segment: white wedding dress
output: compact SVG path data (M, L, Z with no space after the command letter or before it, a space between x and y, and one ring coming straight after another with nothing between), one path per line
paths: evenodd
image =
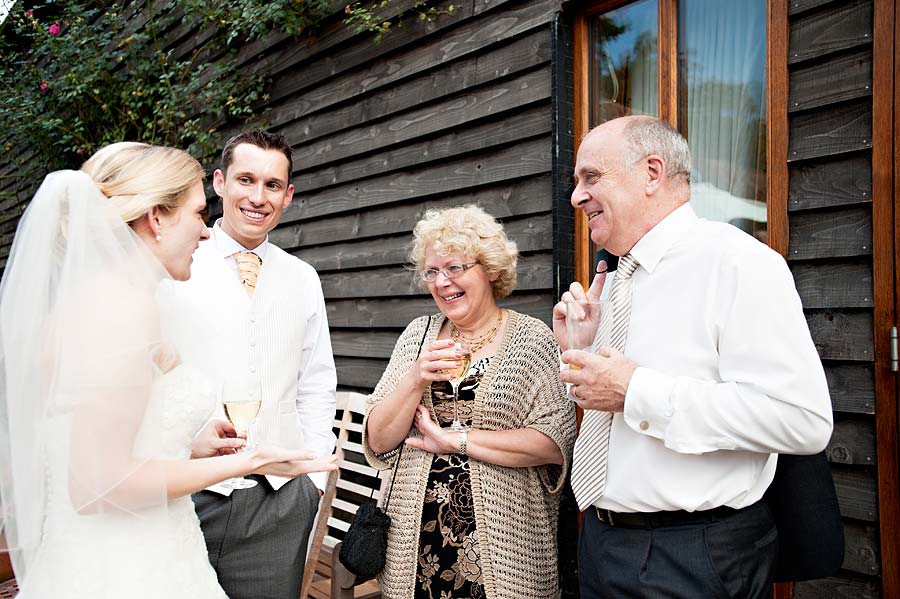
M51 471L47 472L47 507L42 540L25 586L21 590L20 599L151 599L227 599L207 558L206 546L190 496L169 501L165 506L118 512L111 511L93 515L81 515L74 510L69 497L67 472ZM213 411L215 399L208 383L197 371L184 364L156 376L135 450L135 456L160 460L186 460L190 458L191 440ZM47 452L50 464L63 465L68 461L58 452L69 452L71 418L65 413L48 419L50 431Z

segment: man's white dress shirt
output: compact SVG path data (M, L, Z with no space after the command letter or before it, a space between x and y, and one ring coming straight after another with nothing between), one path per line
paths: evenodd
M825 448L832 430L832 410L824 371L810 335L791 273L781 255L729 224L701 220L687 203L673 212L640 239L630 252L640 264L633 276L633 299L624 353L639 365L627 389L624 413L615 414L611 434L606 492L594 505L615 511L705 510L725 505L741 509L760 499L773 478L778 453L813 454ZM608 296L614 277L608 277L602 297Z
M225 233L217 222L212 229L210 239L202 242L195 253L190 281L172 284L171 314L167 320L188 331L203 330L205 335L173 333L185 361L200 364L219 384L229 376L242 372L259 379L262 387L262 406L251 432L254 443L268 443L293 448L302 448L315 455L328 455L334 450L335 438L332 430L335 407L336 376L323 295L318 275L311 266L268 242L268 238L256 248L245 248ZM263 260L253 298L248 297L239 280L237 263L233 253L252 250ZM314 473L309 475L316 487L324 491L328 473ZM267 475L268 480L276 491L290 479ZM215 417L225 419L223 408L219 404ZM220 486L213 486L211 490L225 492Z

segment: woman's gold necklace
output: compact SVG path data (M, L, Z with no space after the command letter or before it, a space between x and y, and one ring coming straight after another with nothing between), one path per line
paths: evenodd
M451 337L454 342L464 341L469 347L471 354L475 354L483 347L491 343L494 339L502 323L503 313L502 309L499 310L497 319L493 326L484 333L471 337L466 336L461 333L452 322L450 327Z

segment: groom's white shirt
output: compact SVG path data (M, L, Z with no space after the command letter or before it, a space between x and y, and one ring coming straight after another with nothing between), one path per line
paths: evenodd
M254 442L266 442L292 448L302 448L315 455L329 455L336 445L332 427L335 410L336 376L321 285L317 274L311 266L268 242L268 237L258 248L245 248L225 233L217 222L212 229L210 239L201 242L193 257L190 281L170 282L163 291L164 319L172 328L172 335L185 362L199 365L219 385L228 376L244 372L261 379L263 404L252 431ZM262 263L254 295L250 299L239 281L234 253L249 250L260 256ZM324 491L328 473L314 473L309 475L315 486ZM290 479L266 476L276 491ZM221 405L218 401L216 417L225 419ZM210 489L222 493L219 486Z

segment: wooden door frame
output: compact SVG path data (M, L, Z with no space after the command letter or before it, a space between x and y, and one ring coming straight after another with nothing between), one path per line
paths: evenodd
M873 91L872 190L874 317L877 466L882 590L883 597L900 597L900 479L898 463L898 400L897 375L891 369L890 327L897 325L896 317L900 310L897 291L900 287L900 274L897 267L900 262L900 245L895 242L895 234L900 228L900 210L895 193L900 184L900 104L894 100L900 78L900 62L895 59L895 48L900 48L900 24L896 21L900 10L900 0L874 1L873 25Z

